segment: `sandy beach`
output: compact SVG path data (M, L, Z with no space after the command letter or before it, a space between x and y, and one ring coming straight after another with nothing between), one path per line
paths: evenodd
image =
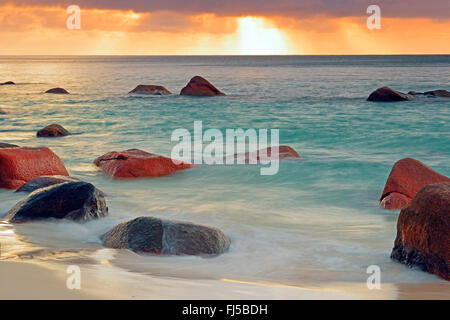
M33 263L15 262L2 262L0 264L0 281L2 285L0 292L0 299L6 300L13 299L147 299L184 299L188 296L192 299L227 299L231 297L238 299L361 299L369 298L356 288L305 288L272 284L248 283L224 279L220 280L197 280L165 278L134 274L124 271L120 271L112 267L102 266L102 270L97 268L87 267L82 269L82 284L80 290L74 289L70 290L66 287L67 273L67 267L63 265L58 266L41 265ZM383 293L375 295L375 298L386 298ZM130 282L133 282L133 286L129 286Z
M160 300L175 299L211 300L242 299L322 300L386 299L446 299L445 291L450 287L446 283L414 284L382 284L381 290L368 290L365 283L340 283L330 284L326 287L307 287L291 286L273 283L258 283L246 282L229 279L212 280L171 278L132 273L113 266L106 262L100 265L81 265L81 289L67 289L66 282L68 277L66 264L25 262L0 261L0 299L4 300L21 299L91 300L104 299Z

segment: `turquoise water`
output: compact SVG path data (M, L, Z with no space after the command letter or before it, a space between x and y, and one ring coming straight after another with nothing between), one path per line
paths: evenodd
M392 262L389 258L395 236L398 213L379 209L378 200L393 162L405 157L413 157L445 175L450 176L450 101L445 99L428 99L390 104L365 102L366 97L376 88L386 85L403 92L450 88L450 56L378 56L334 57L0 57L0 82L13 80L17 86L0 86L0 108L8 112L0 117L0 141L30 146L47 146L60 156L73 176L91 182L107 194L110 217L82 225L69 222L48 222L17 226L15 230L22 240L47 248L49 252L64 250L95 250L101 248L98 236L122 220L138 216L153 216L205 224L220 228L231 238L232 246L228 253L212 259L193 257L145 257L119 252L113 263L132 271L189 278L229 278L247 281L266 281L290 284L324 284L337 281L367 281L366 268L370 265L380 265L383 281L391 283L442 282L436 277ZM195 120L202 120L204 129L249 128L280 129L280 144L291 145L303 157L301 161L282 161L278 175L261 177L258 166L202 166L163 178L132 181L111 181L91 164L95 158L109 151L137 148L169 157L174 144L170 139L173 129L184 128L192 131ZM228 95L223 97L197 98L178 96L179 90L195 75L202 75ZM138 84L158 84L170 89L175 95L159 97L126 95ZM60 123L75 135L64 138L35 139L35 131L51 123ZM6 213L23 195L0 190L0 214ZM57 96L41 93L55 86L65 87L72 95Z

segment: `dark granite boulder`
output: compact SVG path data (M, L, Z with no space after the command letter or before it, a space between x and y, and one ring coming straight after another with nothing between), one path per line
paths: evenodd
M225 252L229 249L230 242L228 238L223 232L218 229L195 224L172 221L168 221L150 217L140 217L120 224L101 237L106 247L121 249L128 249L140 254L173 255L217 255Z
M71 133L59 124L52 124L42 129L37 132L37 137L60 137L64 136L71 135Z
M53 218L56 219L66 219L84 222L93 219L102 218L108 214L108 209L104 198L100 191L91 184L84 182L66 182L68 183L59 184L39 189L31 193L24 199L18 203L7 213L6 217L11 223L16 223Z
M414 96L413 95L405 94L387 87L382 87L371 93L367 100L367 101L378 102L393 102L404 101L413 100Z
M63 88L53 88L48 90L44 93L55 94L69 94L69 92Z
M51 176L43 176L37 177L32 179L15 191L18 192L32 192L38 189L39 189L54 185L69 182L76 182L80 181L79 179L72 177L68 176L55 175Z
M20 146L12 144L6 143L0 143L0 148L15 148Z

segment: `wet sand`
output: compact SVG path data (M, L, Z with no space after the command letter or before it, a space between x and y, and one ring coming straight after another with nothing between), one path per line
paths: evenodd
M44 264L44 265L26 262L9 262L1 261L0 266L0 281L2 285L0 291L0 299L154 299L228 299L232 297L236 299L357 299L361 297L356 294L335 289L311 288L304 288L272 284L247 283L227 279L215 280L181 279L158 277L133 273L121 270L115 267L106 265L94 266L81 266L81 288L69 290L66 285L67 277L67 265L60 264Z
M63 263L56 263L0 261L0 299L6 300L11 299L150 299L214 299L265 299L294 299L299 300L322 299L336 299L340 300L355 299L446 299L446 293L450 289L450 285L446 283L414 284L382 284L382 290L368 290L365 283L341 283L331 284L327 287L307 287L291 286L273 283L244 282L230 279L210 280L157 277L150 275L129 272L116 267L105 261L99 265L80 264L81 274L81 289L68 289L66 283L69 276L67 269L68 265Z

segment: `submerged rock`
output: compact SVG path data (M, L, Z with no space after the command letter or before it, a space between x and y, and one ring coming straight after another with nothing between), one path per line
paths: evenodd
M391 102L404 101L413 100L414 96L413 95L405 94L387 87L382 87L371 93L367 100L367 101L378 102Z
M0 108L0 115L3 115L8 113L4 110Z
M37 137L59 137L64 136L71 135L71 133L59 124L52 124L42 129L37 132Z
M16 84L12 81L6 81L8 82L0 83L0 85L14 85Z
M153 85L138 85L136 88L129 92L130 94L133 93L141 94L158 95L169 95L172 93L164 87L163 86Z
M447 177L433 170L417 160L410 158L407 158L397 161L392 168L381 197L380 200L381 206L386 209L393 210L403 209L420 189L429 184L440 182L450 182L450 178Z
M6 143L0 143L0 148L15 148L20 146L12 144Z
M409 95L418 96L422 96L431 98L440 97L446 98L450 98L450 92L446 90L434 90L432 91L423 92L409 91L408 93Z
M121 223L101 237L105 246L118 249L128 249L140 254L173 255L217 255L225 252L229 249L230 243L229 239L223 232L218 229L195 224L172 221L168 221L150 217L141 217Z
M130 149L120 152L110 152L98 158L94 162L94 164L103 170L108 175L114 178L126 178L159 177L171 174L178 171L194 167L195 165L183 162L175 164L172 159L150 153L137 149Z
M37 177L32 179L15 191L18 192L32 192L38 189L39 189L54 185L69 182L76 182L81 181L78 179L73 177L67 176L55 175L51 175L53 176L43 176Z
M277 155L279 161L286 158L301 159L300 155L292 147L284 145L280 145L278 149L270 147L252 152L248 152L243 154L236 154L233 156L235 160L239 159L243 159L246 164L251 163L267 162L268 161L275 160Z
M409 266L416 266L427 272L435 274L448 281L450 280L450 182L442 182L428 185L421 189L410 202L400 213L397 224L397 234L391 256L392 259L400 262Z
M34 148L22 147L0 148L0 188L17 189L33 178L45 175L60 175L67 176L69 175L63 163L59 157L48 148L44 147Z
M39 189L31 193L24 199L15 205L6 215L7 220L13 223L18 223L33 220L50 219L48 218L61 219L66 219L84 222L93 219L102 218L108 214L108 209L104 198L100 191L91 184L84 182L68 182Z
M185 87L181 90L180 95L201 96L210 96L225 95L225 94L212 85L210 82L203 78L199 76L194 76Z
M63 88L53 88L48 90L44 93L55 94L69 94L69 92Z
M432 91L424 92L424 95L428 97L439 97L450 98L450 92L446 90L436 90Z

